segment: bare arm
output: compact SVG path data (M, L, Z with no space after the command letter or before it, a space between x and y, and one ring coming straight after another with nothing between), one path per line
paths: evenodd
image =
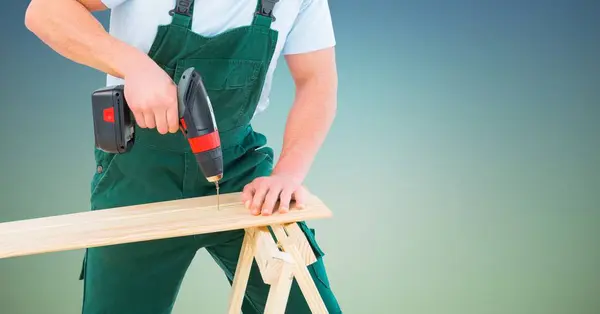
M90 12L107 9L100 0L32 0L26 12L25 25L45 43L58 53L73 61L93 68L116 77L125 79L125 97L138 125L143 128L157 128L159 133L164 134L168 132L175 133L178 129L178 121L176 91L176 87L171 79L151 58L141 51L125 43L110 35Z
M95 18L91 12L107 9L100 0L32 0L26 12L25 23L26 27L56 52L73 61L96 69L114 76L122 78L133 60L139 60L147 57L140 51L118 40L106 32L104 28Z
M286 56L287 63L296 85L296 93L294 102L288 117L284 134L283 147L279 160L273 172L275 174L282 174L291 176L299 182L303 181L319 149L324 141L336 114L337 106L337 87L338 83L334 47L313 52Z

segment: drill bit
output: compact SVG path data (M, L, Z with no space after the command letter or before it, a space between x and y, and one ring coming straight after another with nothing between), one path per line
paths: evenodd
M217 202L217 210L220 211L220 200L219 185L218 181L215 181L216 190Z

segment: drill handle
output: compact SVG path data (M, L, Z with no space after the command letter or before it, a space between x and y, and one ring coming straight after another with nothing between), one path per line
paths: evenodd
M216 131L217 127L214 115L213 108L199 73L192 67L184 71L178 84L178 108L181 122L186 132L183 133L190 137L195 137L211 133Z

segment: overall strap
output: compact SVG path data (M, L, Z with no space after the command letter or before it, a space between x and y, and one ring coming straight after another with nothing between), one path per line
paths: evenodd
M264 26L270 28L272 22L276 20L275 16L273 15L273 11L276 4L280 0L257 0L257 5L253 20L252 25Z
M172 17L172 24L184 27L191 30L194 3L194 0L175 0L176 4L175 8L169 11L169 13Z

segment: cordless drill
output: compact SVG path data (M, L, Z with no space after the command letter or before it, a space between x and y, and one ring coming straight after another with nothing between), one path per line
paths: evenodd
M211 103L199 73L192 67L183 72L177 87L177 91L179 118L179 127L188 140L192 151L207 181L215 183L219 195L219 181L223 175L223 161L219 135ZM134 120L125 98L123 85L100 88L92 93L92 102L95 142L97 148L106 152L119 154L128 152L135 143L135 133Z

